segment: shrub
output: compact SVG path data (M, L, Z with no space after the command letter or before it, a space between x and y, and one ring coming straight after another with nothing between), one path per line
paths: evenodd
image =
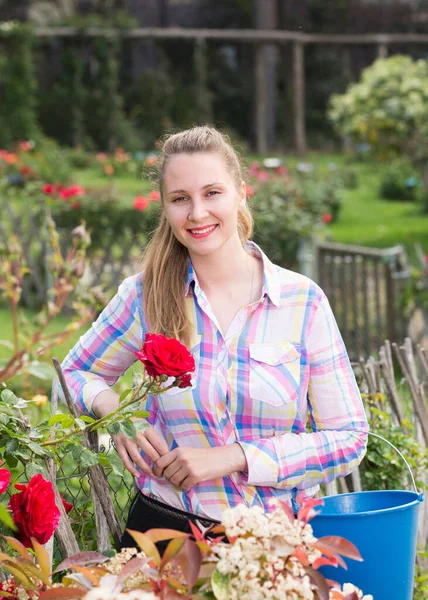
M385 172L379 188L379 196L387 200L406 201L412 201L416 200L420 182L415 173L414 168L406 161L397 160L390 165Z
M369 143L373 151L385 159L397 156L406 156L419 171L425 190L424 211L428 213L428 62L424 60L413 61L411 57L398 55L385 59L379 59L371 66L364 70L360 82L350 85L344 95L333 95L331 101L330 116L336 129L340 134L350 136L356 141Z

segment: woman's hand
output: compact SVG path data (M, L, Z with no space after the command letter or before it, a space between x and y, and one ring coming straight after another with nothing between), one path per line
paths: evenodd
M153 469L154 476L166 478L174 485L187 491L200 482L223 477L237 471L246 472L247 466L245 455L239 444L235 443L224 446L209 448L200 448L180 447L164 454L156 460Z
M135 440L131 439L120 433L112 437L117 451L126 469L134 476L140 475L136 467L137 466L145 473L150 476L154 476L152 469L142 457L139 450L141 449L153 462L157 461L162 456L168 453L169 449L164 441L155 431L151 426L143 432L137 432L137 436Z

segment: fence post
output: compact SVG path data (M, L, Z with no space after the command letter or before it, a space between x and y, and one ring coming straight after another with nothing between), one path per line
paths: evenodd
M306 153L306 141L305 118L305 87L304 64L304 43L296 39L293 43L293 81L294 103L294 127L295 149L298 154L303 155Z

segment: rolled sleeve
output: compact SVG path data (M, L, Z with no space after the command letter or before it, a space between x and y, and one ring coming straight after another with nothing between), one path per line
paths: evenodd
M109 390L125 372L136 361L135 352L141 349L144 333L142 314L142 300L140 276L136 275L125 280L119 288L117 293L90 328L69 353L64 360L62 366L64 377L73 399L81 411L91 416L95 416L92 410L93 401L102 391Z

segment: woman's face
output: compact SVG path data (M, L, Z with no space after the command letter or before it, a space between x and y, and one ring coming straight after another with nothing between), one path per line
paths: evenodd
M244 181L239 191L222 158L218 153L200 153L193 154L179 154L170 159L165 171L163 189L163 203L165 214L175 236L189 251L189 255L209 255L231 244L240 243L237 226L239 209L245 205L246 197Z

